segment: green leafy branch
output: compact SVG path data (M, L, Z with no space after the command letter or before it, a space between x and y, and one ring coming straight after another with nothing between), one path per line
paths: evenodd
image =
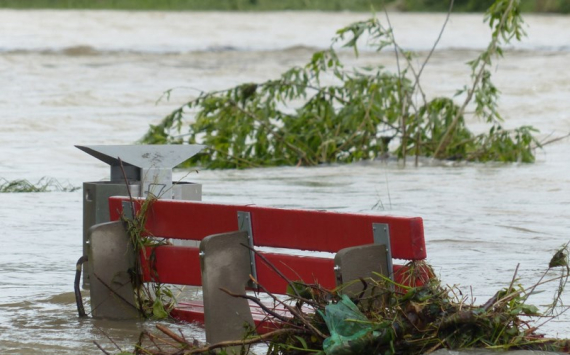
M499 91L492 82L489 68L493 58L503 56L502 46L514 39L520 40L524 34L518 0L496 0L485 16L492 30L491 40L486 50L470 63L472 85L457 92L466 96L461 105L456 104L453 98L443 97L428 98L422 87L420 77L442 34L419 69L412 64L413 53L406 51L397 44L387 15L386 25L376 17L354 23L337 31L330 48L314 53L307 65L290 68L278 78L260 83L247 83L225 90L201 93L198 97L175 110L156 125L152 125L141 141L147 144L205 144L209 149L190 162L210 168L244 168L265 166L298 165L310 166L327 163L350 163L355 161L381 159L394 155L405 162L406 156L415 155L417 163L420 156L457 160L477 161L534 162L534 149L541 146L534 136L536 130L528 125L508 131L501 126L502 118L498 110ZM365 40L368 47L378 52L394 47L398 70L394 73L380 66L346 68L337 53L338 48L349 48L358 56L360 43ZM472 100L475 106L475 114L491 126L486 133L475 135L465 125L465 111ZM182 133L183 126L188 128L188 133ZM185 120L189 115L191 119L188 125Z
M461 106L457 111L451 123L447 128L434 153L435 158L445 158L444 152L451 142L451 136L465 112L466 107L475 96L475 112L476 116L483 118L489 123L499 122L503 120L497 110L497 103L499 96L499 91L491 82L491 72L487 69L492 63L492 58L496 56L503 57L502 44L508 44L514 37L519 42L525 34L522 28L523 21L519 11L520 0L497 0L489 9L486 14L486 18L492 30L492 37L487 49L476 58L468 63L471 67L473 83L471 88L458 91L458 95L466 91L467 96Z

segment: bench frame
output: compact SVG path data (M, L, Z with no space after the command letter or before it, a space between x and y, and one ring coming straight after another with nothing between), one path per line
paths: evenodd
M157 200L148 208L146 228L151 236L185 240L200 241L200 248L170 245L148 248L144 256L140 254L144 281L197 286L203 286L203 309L198 302L178 306L171 314L176 318L188 321L205 322L207 342L213 343L242 337L244 322L256 327L259 333L267 332L279 326L251 307L246 299L232 297L221 291L222 287L236 294L244 294L247 289L257 289L257 284L251 282L251 276L269 292L284 295L288 282L279 276L249 248L266 247L335 253L335 259L303 255L286 254L263 251L259 253L291 280L303 280L307 283L316 283L329 289L362 277L370 277L376 272L392 277L396 282L403 282L404 267L392 264L392 259L423 260L426 256L422 218L417 218L268 208L248 205L228 205L189 201ZM123 213L130 217L132 204L138 211L143 200L138 199L132 203L127 197L110 197L109 202L111 220L118 221ZM91 247L97 251L99 234L120 233L116 222L94 226L91 232ZM113 276L112 270L104 285L92 285L92 300L94 286L103 292L107 301ZM363 289L361 285L353 285L342 292L357 294ZM124 244L126 236L123 230L123 235L114 237ZM129 303L112 297L115 303ZM102 300L95 300L101 310L107 307L100 307ZM92 279L101 279L101 275L94 275ZM96 315L105 317L104 310ZM116 304L111 313L116 315ZM422 277L430 277L425 272ZM420 283L426 280L413 280ZM115 253L120 256L122 250Z

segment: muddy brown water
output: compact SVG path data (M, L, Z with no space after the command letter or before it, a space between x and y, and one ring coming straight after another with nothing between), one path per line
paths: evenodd
M83 11L2 11L0 20L0 177L10 180L24 178L35 182L45 175L79 187L82 182L109 178L106 166L72 147L76 144L131 144L143 135L147 127L198 92L271 78L290 66L306 62L314 49L326 47L335 30L352 21L366 19L368 14L342 13L187 13ZM422 160L419 169L392 161L309 168L289 167L231 171L176 172L175 177L203 183L204 199L210 201L424 217L428 259L445 284L459 284L463 293L481 304L510 282L518 263L520 283L529 287L538 279L556 249L569 240L570 214L570 143L567 138L538 151L536 164L452 164ZM102 333L108 334L120 346L130 350L142 329L154 327L152 323L118 322L77 319L72 290L75 264L81 253L81 191L70 193L0 194L0 352L8 354L101 354L91 341L96 340L110 352L116 348ZM530 123L540 130L541 138L562 136L570 132L570 39L567 35L570 16L528 16L528 40L510 49L494 69L495 82L503 94L500 104L507 128ZM466 64L486 43L488 30L481 22L482 15L455 15L424 75L424 88L430 96L452 94L469 80ZM445 16L437 14L392 14L397 39L407 48L424 51L430 48ZM549 336L570 337L570 315L545 323L543 330ZM381 63L394 68L392 55L362 52L362 63ZM530 300L537 305L549 304L555 284ZM184 325L185 333L203 340L203 331L196 325ZM169 101L157 101L163 91L177 87ZM471 122L474 130L484 129L480 122Z

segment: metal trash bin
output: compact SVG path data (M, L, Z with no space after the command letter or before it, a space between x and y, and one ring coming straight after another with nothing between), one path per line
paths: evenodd
M109 213L108 199L112 196L128 196L129 192L125 180L125 174L132 197L146 197L150 194L162 199L193 200L200 201L202 196L202 188L200 184L185 182L172 182L172 169L201 151L205 147L201 145L108 145L82 146L76 145L77 148L110 165L110 181L83 182L83 255L89 255L89 230L93 225L108 222L110 218ZM89 288L89 274L88 265L85 263L83 270L83 288ZM122 161L122 168L118 158Z

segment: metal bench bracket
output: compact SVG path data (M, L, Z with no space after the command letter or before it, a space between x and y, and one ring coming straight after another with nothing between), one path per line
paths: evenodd
M249 247L253 249L254 247L252 228L251 219L251 215L249 212L237 211L238 225L238 230L247 232L248 243ZM251 275L257 280L257 275L255 254L253 250L249 250L250 258ZM253 283L255 282L250 281L247 287L254 288L259 287Z
M390 236L389 225L382 223L372 223L373 230L374 244L384 245L386 246L387 258L388 275L393 281L393 267L391 249Z
M122 201L122 205L123 211L124 216L129 219L133 219L134 221L135 215L135 211L133 211L133 204L130 202L132 201Z

